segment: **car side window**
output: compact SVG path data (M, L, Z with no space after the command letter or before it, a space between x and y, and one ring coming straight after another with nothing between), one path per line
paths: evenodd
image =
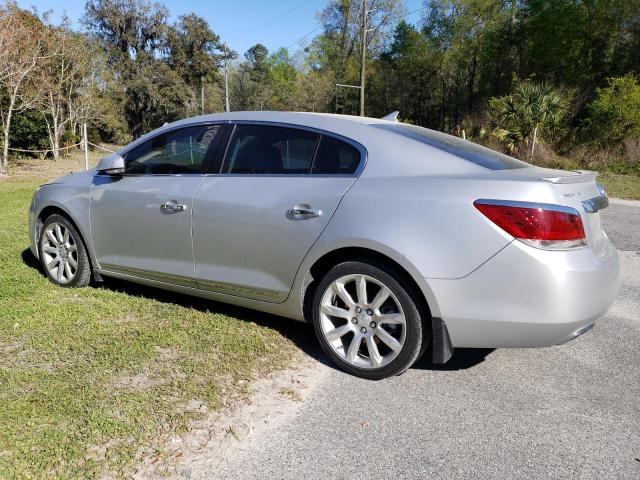
M220 125L201 125L168 132L157 136L129 151L125 157L125 174L193 174L201 173L201 168L208 150L213 145L216 138L222 130Z
M318 149L311 173L314 174L353 174L356 170L360 162L360 152L354 147L340 140L327 136L323 136Z
M310 170L319 135L312 132L292 128L258 125L237 125L227 151L227 155L221 173L238 174L306 174Z

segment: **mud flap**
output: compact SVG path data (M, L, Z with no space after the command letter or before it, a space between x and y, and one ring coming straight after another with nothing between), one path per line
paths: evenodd
M445 364L453 356L453 349L446 324L442 319L433 316L432 321L433 344L432 353L432 362L435 364Z

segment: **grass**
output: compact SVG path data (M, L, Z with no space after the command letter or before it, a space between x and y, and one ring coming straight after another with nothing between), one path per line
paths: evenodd
M598 181L604 185L610 197L620 198L625 199L640 200L640 176L636 175L626 175L606 172L598 175Z
M162 455L162 440L170 434L187 430L192 420L203 414L201 409L191 409L190 405L203 403L210 410L214 410L231 397L246 394L247 379L288 365L295 349L288 337L298 325L270 316L122 282L108 281L103 287L74 290L55 287L42 275L28 250L27 208L35 187L46 179L83 168L83 156L77 155L61 162L30 160L12 165L10 179L0 181L0 396L0 478L83 478L128 476L140 455ZM640 177L606 173L599 176L613 197L640 198ZM296 392L285 390L282 395L295 397ZM95 163L100 154L93 154L90 162Z
M27 208L34 190L41 180L26 172L24 165L11 172L16 176L0 182L0 321L0 478L63 478L126 477L142 453L150 454L160 448L162 438L169 434L186 430L201 410L190 410L189 405L204 403L209 410L217 409L228 397L245 393L247 378L287 366L296 348L281 330L288 328L286 320L122 282L110 281L100 288L64 289L54 286L40 272L28 249ZM68 171L68 164L61 163L52 167Z

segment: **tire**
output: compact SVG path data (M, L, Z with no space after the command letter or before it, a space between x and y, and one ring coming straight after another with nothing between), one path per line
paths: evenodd
M79 288L89 285L91 278L91 266L83 240L73 224L66 218L58 214L53 214L46 219L42 227L38 244L41 262L46 276L56 285L68 288Z
M316 334L324 351L341 370L362 378L378 380L403 373L417 360L430 336L423 326L420 311L412 296L416 294L401 273L381 263L373 262L348 261L333 267L320 281L314 295L312 306L312 320Z

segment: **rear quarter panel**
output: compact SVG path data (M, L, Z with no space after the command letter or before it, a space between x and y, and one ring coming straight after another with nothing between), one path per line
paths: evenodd
M514 239L486 219L472 204L478 198L489 198L544 201L553 198L553 191L541 182L493 180L466 176L424 176L415 177L361 177L347 193L334 217L320 239L322 243L335 243L348 241L384 245L413 264L421 277L430 278L455 279L464 277L484 263Z

